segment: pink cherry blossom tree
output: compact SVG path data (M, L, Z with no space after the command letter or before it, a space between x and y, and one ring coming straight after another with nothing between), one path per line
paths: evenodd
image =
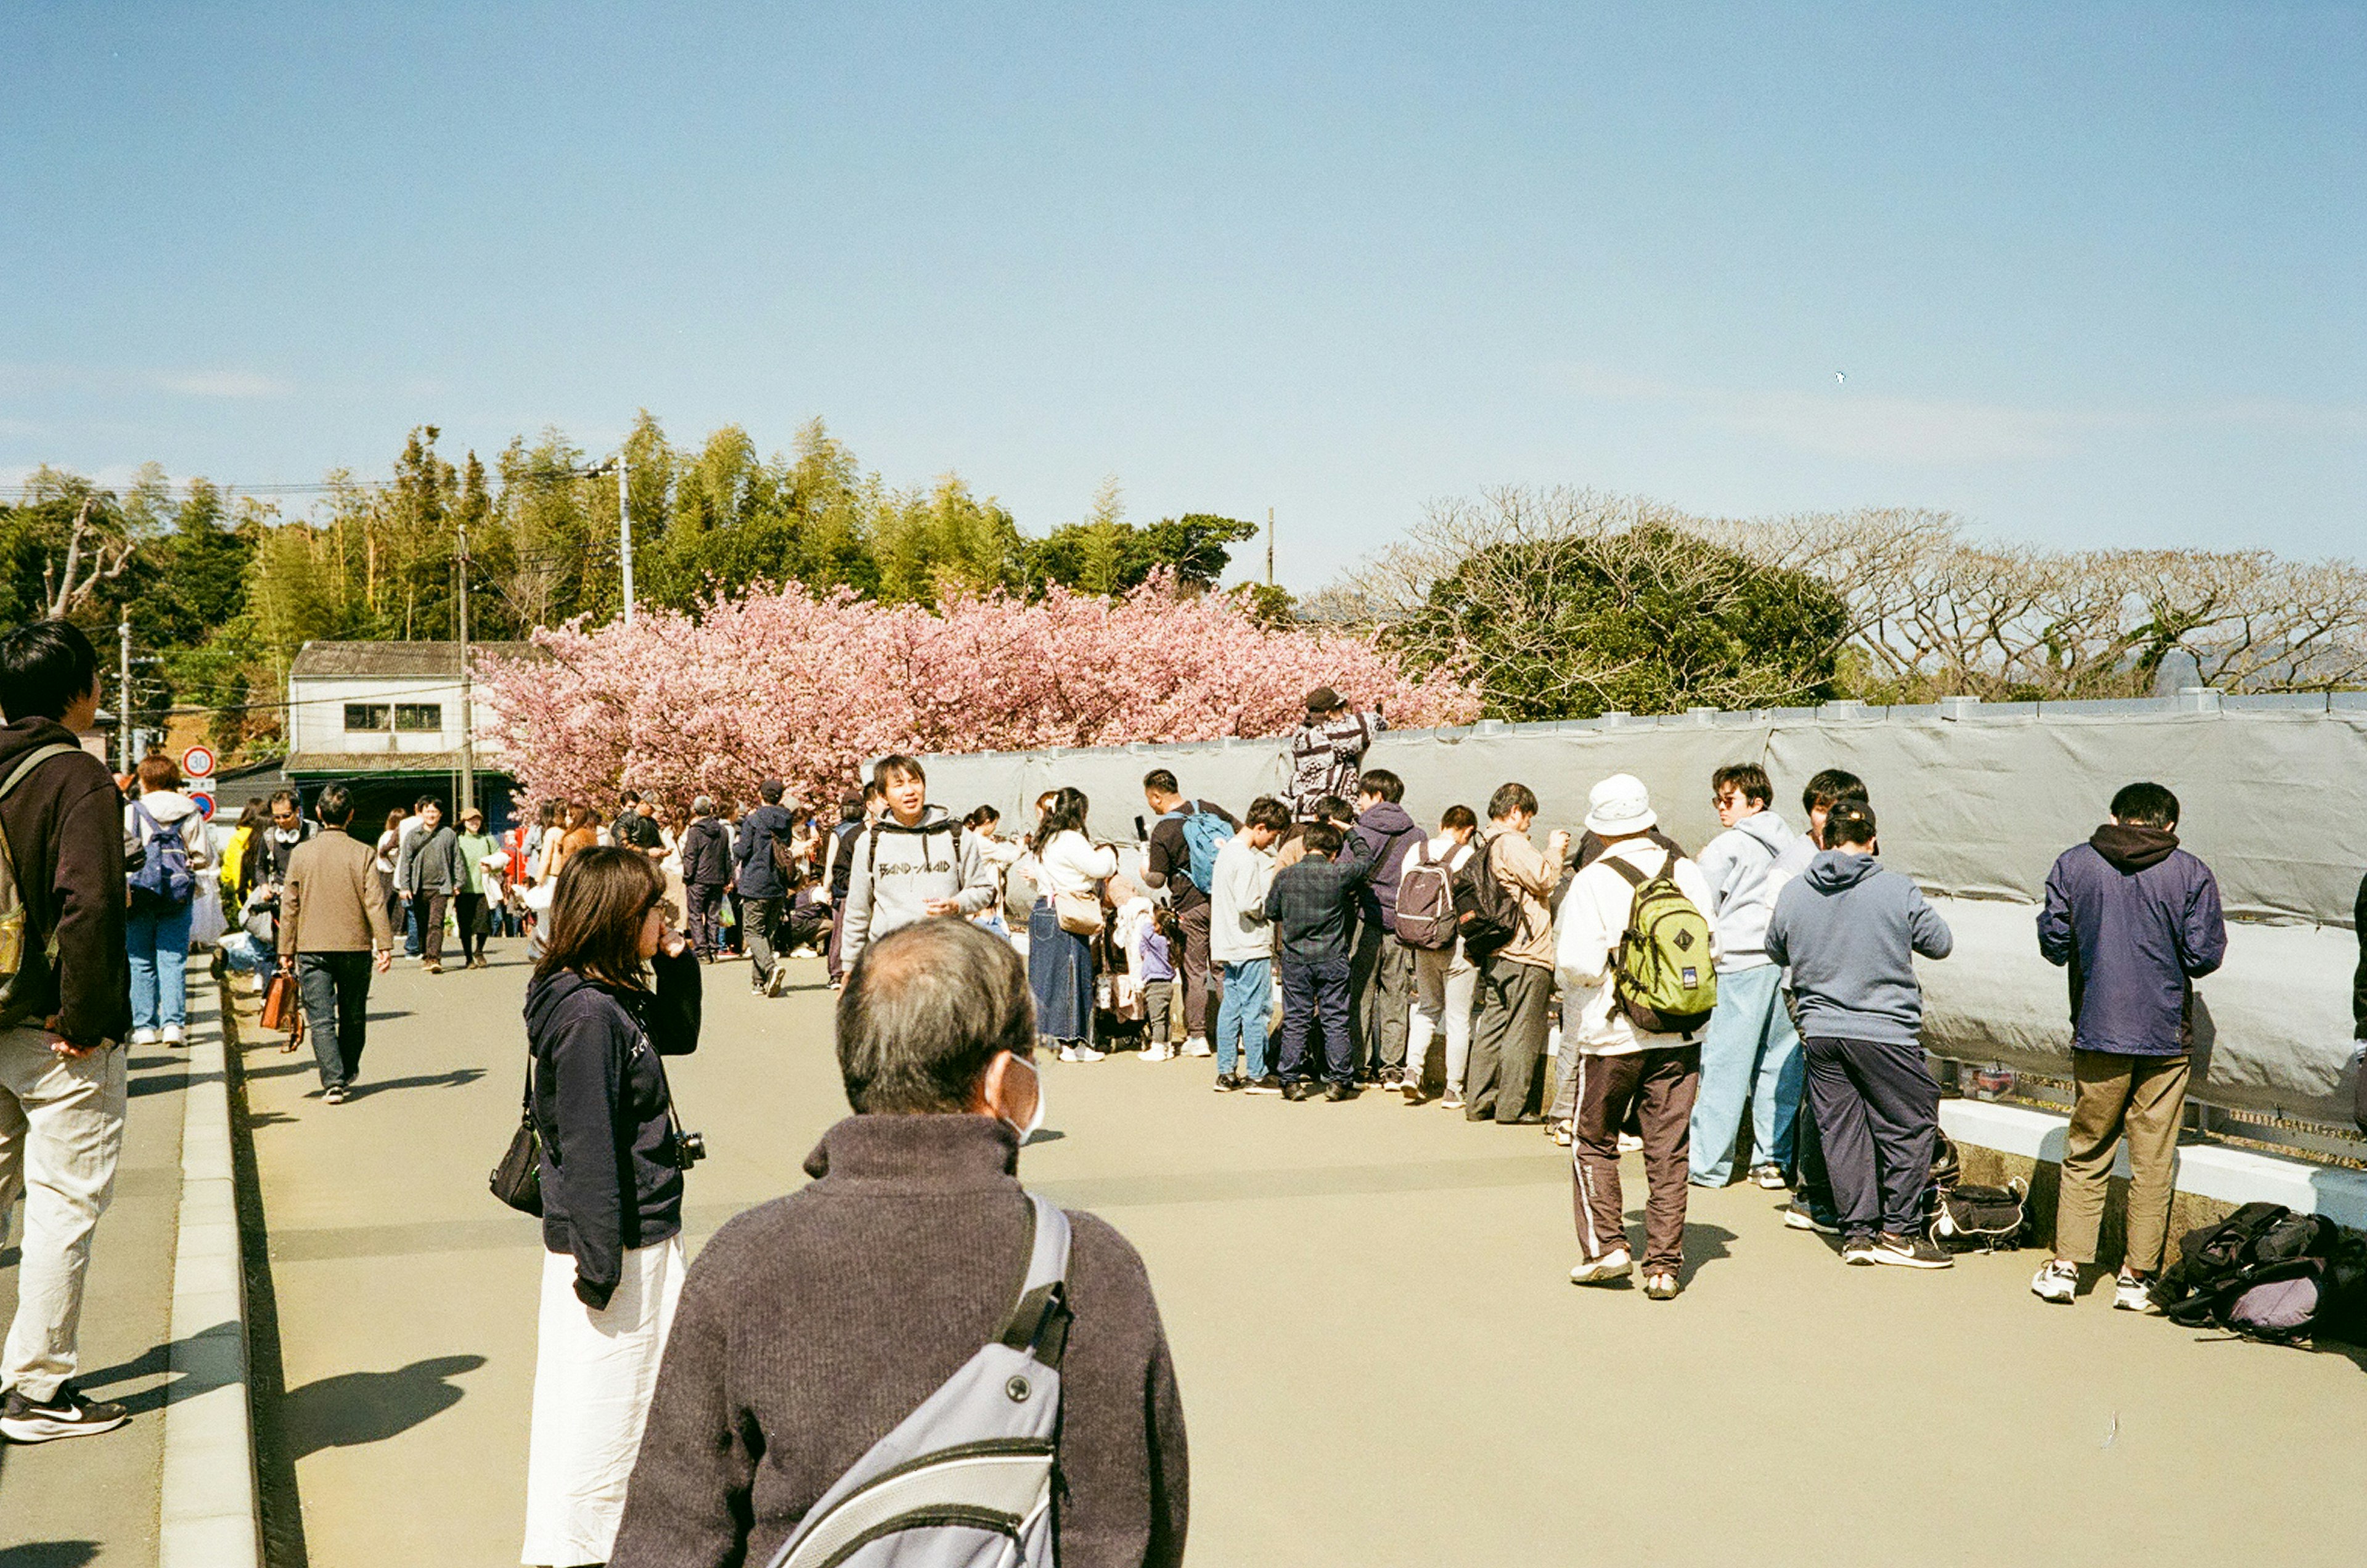
M590 630L579 623L534 634L534 656L483 659L479 669L509 767L530 796L605 795L622 785L671 797L744 797L757 778L781 777L797 804L811 806L840 794L877 754L1024 750L1284 734L1299 718L1306 691L1328 683L1358 706L1383 702L1393 723L1407 728L1469 722L1480 713L1477 686L1445 672L1411 680L1365 637L1259 626L1228 595L1184 595L1164 577L1116 599L1051 590L1033 604L1001 593L955 597L937 609L873 604L844 589L819 595L796 583L710 601L695 615L660 610Z

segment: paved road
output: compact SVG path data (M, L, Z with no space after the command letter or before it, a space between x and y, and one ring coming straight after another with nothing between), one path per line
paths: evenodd
M33 1447L0 1444L0 1568L133 1568L156 1562L164 1403L169 1382L170 1309L179 1193L186 1056L160 1046L135 1048L130 1056L126 1137L114 1198L96 1237L83 1321L79 1385L96 1396L124 1401L135 1413L130 1426L111 1435ZM17 1307L17 1246L22 1235L22 1207L0 1219L0 1333ZM199 970L193 974L190 1006L193 1025L207 1026L214 1009L213 986Z
M1144 1252L1174 1343L1195 1458L1192 1562L1202 1564L1562 1564L1596 1560L1787 1563L2222 1562L2233 1506L2251 1556L2293 1563L2348 1562L2367 1532L2367 1495L2338 1456L2367 1453L2367 1357L2209 1341L2090 1299L2067 1311L2028 1297L2029 1255L1975 1259L1944 1275L1842 1268L1825 1243L1779 1227L1769 1195L1743 1187L1695 1199L1691 1290L1674 1304L1572 1288L1567 1164L1533 1131L1467 1126L1456 1114L1372 1098L1342 1107L1211 1095L1205 1063L1048 1067L1050 1133L1025 1155L1025 1177L1066 1202L1104 1212ZM246 1051L285 1357L286 1409L311 1557L317 1568L423 1562L493 1567L517 1561L538 1256L535 1226L497 1208L483 1181L516 1116L523 968L429 977L407 969L383 981L362 1096L328 1109L301 1061ZM771 1004L749 998L739 967L715 969L705 1046L676 1068L677 1098L715 1154L691 1182L693 1245L741 1207L799 1185L801 1158L842 1110L819 964L801 965L802 988Z

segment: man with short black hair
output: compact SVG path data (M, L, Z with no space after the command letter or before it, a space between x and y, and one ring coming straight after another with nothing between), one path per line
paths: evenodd
M1423 831L1401 805L1405 787L1396 773L1377 768L1363 772L1355 798L1356 822L1352 833L1373 869L1358 894L1360 920L1351 964L1350 1029L1358 1074L1386 1092L1399 1089L1405 1069L1415 968L1414 950L1396 939L1395 918L1399 881L1407 854L1424 840Z
M1837 768L1828 768L1814 774L1803 789L1802 805L1807 824L1806 835L1812 845L1819 849L1824 848L1823 829L1830 809L1841 800L1853 800L1863 804L1871 799L1867 787L1857 774Z
M712 964L723 940L719 914L731 880L730 831L717 816L712 797L701 794L693 802L693 818L684 832L680 849L689 937L701 962Z
M872 940L922 919L946 914L966 917L982 912L996 901L995 876L978 839L945 808L928 802L925 771L916 759L899 754L881 759L874 773L889 811L856 838L849 849L853 863L840 939L843 965L853 965Z
M617 818L611 830L611 843L636 848L653 860L662 860L665 853L663 833L653 816L654 807L636 791L629 789L621 792Z
M2069 971L2075 1100L2063 1156L2053 1258L2033 1278L2033 1292L2051 1303L2068 1304L2076 1298L2081 1268L2096 1263L2106 1190L2119 1147L2126 1141L2132 1170L2124 1259L2116 1280L2115 1307L2140 1312L2150 1309L2152 1283L2162 1267L2174 1187L2176 1150L2190 1077L2194 981L2217 970L2226 952L2226 936L2216 880L2202 861L2179 846L2177 796L2157 783L2124 786L2110 802L2111 821L2059 857L2047 878L2036 934L2043 956Z
M388 973L392 963L392 932L377 883L374 851L345 831L354 813L351 794L345 785L333 784L322 789L314 806L327 831L296 847L283 889L278 940L279 965L296 977L311 1033L325 1104L345 1102L356 1079L365 1041L371 973Z
M771 777L759 783L760 805L742 818L733 851L741 914L740 940L751 964L751 988L768 997L777 996L787 978L787 964L776 955L775 942L782 908L790 888L775 855L776 843L787 848L793 837L793 817L781 804L787 789L782 780Z
M70 623L50 619L17 627L0 640L0 831L5 831L24 919L19 969L0 989L0 1230L17 1194L26 1198L15 1314L0 1358L0 1437L23 1444L114 1430L130 1418L123 1404L85 1399L70 1382L78 1364L78 1330L94 1232L112 1196L127 1105L126 1054L120 1044L131 1029L121 795L104 764L81 748L77 736L95 725L101 692L97 656L85 636Z
M417 815L418 829L404 841L398 859L395 885L422 940L422 973L440 976L446 912L455 893L466 886L466 866L456 832L444 821L441 802L426 798Z
M1188 800L1181 795L1176 775L1164 768L1152 771L1143 778L1145 799L1158 819L1150 833L1142 881L1152 889L1165 888L1183 937L1182 970L1187 1037L1181 1054L1191 1056L1209 1055L1220 998L1211 981L1211 892L1193 874L1189 828L1215 844L1217 851L1240 829L1240 822L1223 807L1207 800ZM1145 1060L1155 1060L1172 1052L1158 1053L1154 1048L1144 1051ZM1210 854L1206 869L1213 886L1215 854ZM1206 814L1209 821L1192 825L1186 818Z
M1492 876L1511 897L1516 913L1513 929L1500 944L1471 953L1479 969L1479 1002L1467 1069L1465 1116L1471 1121L1493 1119L1499 1125L1534 1125L1540 1122L1538 1070L1549 1029L1556 942L1549 905L1571 837L1566 830L1554 829L1542 854L1528 836L1540 805L1530 788L1515 781L1500 786L1489 803L1489 826L1476 843L1473 877Z
M1276 872L1268 889L1264 912L1275 933L1285 1010L1282 1022L1280 1073L1285 1099L1303 1100L1315 1076L1308 1063L1311 1038L1320 1032L1326 1100L1344 1100L1355 1093L1349 1018L1349 973L1355 900L1372 865L1335 824L1319 821L1308 826L1299 840L1305 852L1296 863Z
M964 919L926 919L881 936L853 964L837 1009L838 1055L853 1114L830 1129L806 1163L811 1184L735 1217L706 1244L687 1275L639 1452L611 1568L697 1568L770 1562L825 1493L1002 1329L1032 1243L1031 1202L1014 1176L1024 1140L1043 1116L1033 1008L1024 966L1011 945ZM1060 1494L1054 1516L1058 1561L1073 1568L1167 1568L1184 1556L1189 1468L1183 1415L1163 1327L1140 1258L1117 1232L1090 1213L1071 1213L1054 1457Z

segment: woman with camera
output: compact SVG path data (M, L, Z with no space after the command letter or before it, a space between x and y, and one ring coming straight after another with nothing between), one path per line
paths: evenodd
M561 1568L607 1562L685 1267L680 1236L684 1173L705 1151L700 1139L678 1129L661 1057L693 1052L699 1035L701 969L685 937L665 925L663 873L634 848L589 847L572 854L560 874L525 1011L532 1059L528 1100L538 1142L545 1245L523 1562Z

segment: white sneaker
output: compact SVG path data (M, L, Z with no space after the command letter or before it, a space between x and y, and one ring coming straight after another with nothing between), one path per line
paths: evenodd
M1105 1059L1106 1053L1087 1045L1065 1045L1060 1050L1059 1059L1064 1062L1082 1063L1098 1062Z
M2037 1271L2031 1283L2031 1291L2042 1300L2056 1304L2071 1304L2075 1300L2078 1280L2078 1264L2058 1258L2048 1261Z
M1640 1152L1644 1146L1641 1138L1624 1133L1618 1135L1616 1142L1617 1152L1623 1156Z
M153 1045L159 1042L159 1032L153 1028L137 1028L131 1032L128 1043L132 1046Z
M1465 1103L1460 1090L1453 1087L1449 1087L1440 1103L1441 1110L1456 1111L1465 1109Z
M1206 1057L1213 1055L1213 1048L1206 1039L1195 1037L1187 1040L1182 1053L1185 1057Z
M161 1032L162 1043L170 1046L181 1046L187 1043L186 1029L181 1024L165 1025Z
M2124 1269L2117 1278L2113 1307L2119 1310L2146 1313L2154 1310L2150 1280L2135 1275Z
M1783 1190L1787 1185L1784 1171L1780 1167L1771 1163L1763 1163L1754 1167L1750 1173L1750 1179L1760 1189L1769 1190Z
M1145 1047L1140 1053L1140 1060L1147 1062L1164 1062L1174 1058L1176 1052L1171 1043L1159 1042Z
M1594 1259L1582 1263L1570 1270L1569 1278L1572 1284L1595 1284L1605 1283L1627 1277L1633 1269L1629 1253L1624 1248L1616 1248Z

